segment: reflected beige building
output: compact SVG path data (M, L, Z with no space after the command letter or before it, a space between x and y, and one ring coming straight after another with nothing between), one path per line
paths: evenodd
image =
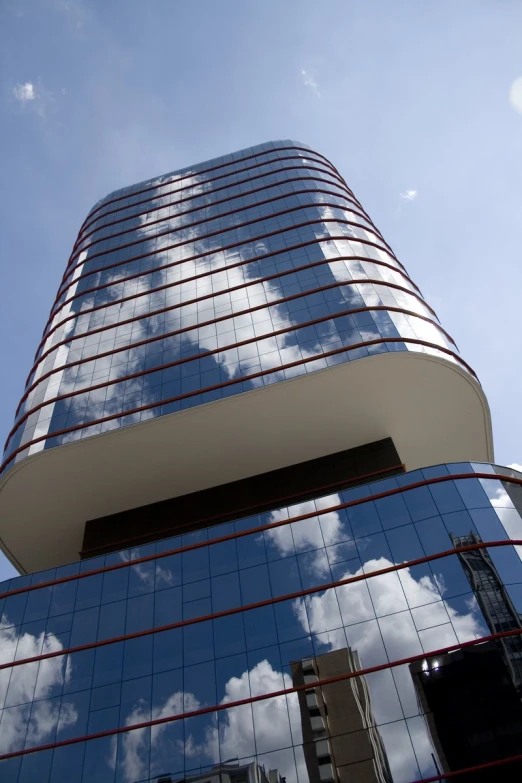
M176 783L281 783L286 779L281 777L277 769L270 770L266 770L265 767L255 762L247 763L249 764L229 763L225 763L217 765L205 773L187 776L181 781L176 781ZM159 777L155 783L174 783L174 779L169 773Z
M298 692L303 738L304 754L310 783L325 783L330 780L345 783L391 783L392 778L382 740L375 724L367 683L363 675L317 687L313 683L343 674L361 670L358 653L348 647L318 656L292 663L293 682L295 686L306 684L311 687Z

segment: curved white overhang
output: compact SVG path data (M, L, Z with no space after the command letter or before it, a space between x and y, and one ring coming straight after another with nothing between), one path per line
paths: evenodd
M490 415L486 398L478 382L455 363L423 353L397 352L375 355L116 430L37 453L17 463L0 479L0 546L15 567L27 573L77 560L82 544L85 521L245 478L382 439L390 436L407 470L445 462L494 461Z

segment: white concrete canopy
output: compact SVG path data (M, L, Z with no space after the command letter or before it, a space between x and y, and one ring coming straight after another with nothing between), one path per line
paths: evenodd
M478 382L455 363L419 352L396 352L375 355L216 401L43 451L20 461L0 479L0 546L13 565L23 572L33 572L77 560L82 544L85 521L245 478L382 439L391 437L407 470L445 462L462 461L494 461L490 415L486 398Z

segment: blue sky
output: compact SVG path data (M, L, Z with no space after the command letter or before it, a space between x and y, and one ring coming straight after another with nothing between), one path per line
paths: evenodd
M185 0L4 0L0 9L0 123L3 154L1 199L1 337L0 433L6 434L75 236L89 208L107 192L146 178L271 139L290 138L306 142L333 161L393 248L481 380L491 405L497 463L522 463L520 336L522 279L522 6L518 0L396 0L327 0L321 7L311 0ZM1 560L0 580L13 570Z

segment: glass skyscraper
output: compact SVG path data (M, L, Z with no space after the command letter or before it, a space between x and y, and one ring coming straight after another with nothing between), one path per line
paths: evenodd
M8 783L172 783L180 780L291 783L442 780L457 767L444 752L419 683L436 661L471 660L462 650L498 649L499 678L510 663L503 650L519 650L520 623L492 624L468 564L484 561L513 617L522 611L522 474L494 465L489 406L478 380L408 274L334 166L324 156L295 141L267 143L117 191L96 204L82 225L42 336L6 446L0 477L0 546L22 575L0 585L0 781ZM501 780L515 780L522 739L517 735L487 759L467 753L466 765L499 764Z

